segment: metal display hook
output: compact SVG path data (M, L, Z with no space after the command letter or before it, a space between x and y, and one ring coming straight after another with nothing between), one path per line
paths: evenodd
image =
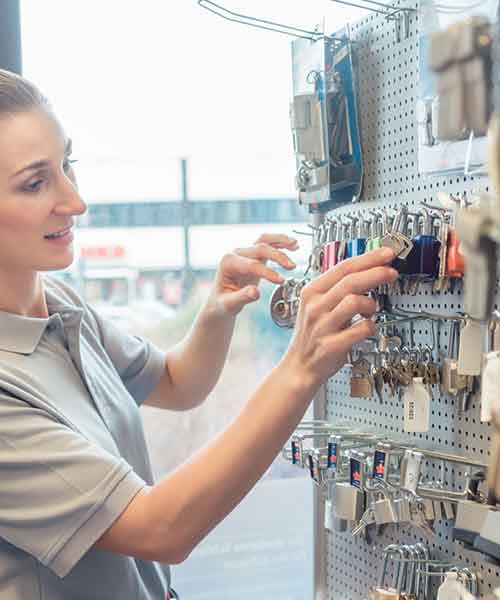
M383 15L388 19L394 19L398 14L402 12L406 13L411 12L415 12L416 8L406 7L400 7L393 5L387 4L374 0L360 0L363 4L356 3L346 0L330 0L330 1L370 11Z
M311 31L277 22L259 18L232 11L225 7L210 0L198 0L199 6L226 20L261 29L273 32L311 40L313 42L325 39L332 41L345 42L345 40L327 35L323 32L316 31ZM385 16L385 19L399 21L402 14L404 16L406 35L408 38L409 20L409 16L411 12L416 12L416 9L411 7L401 7L373 0L359 0L359 3L348 0L330 0L330 1L349 6L366 10Z
M243 14L232 11L210 0L198 0L198 5L224 19L241 24L291 36L317 41L325 37L324 33L317 31L310 31L303 29Z

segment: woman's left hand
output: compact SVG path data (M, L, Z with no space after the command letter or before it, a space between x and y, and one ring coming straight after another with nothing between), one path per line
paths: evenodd
M296 239L280 234L262 234L252 247L244 248L239 248L225 255L220 262L215 281L213 293L217 311L226 314L235 315L239 313L245 305L255 301L260 297L258 286L260 280L264 279L278 285L284 282L284 278L266 264L269 260L288 270L293 270L297 265L281 250L285 249L291 251L298 250L298 243Z

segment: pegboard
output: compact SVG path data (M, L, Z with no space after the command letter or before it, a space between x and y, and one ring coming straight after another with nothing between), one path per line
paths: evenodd
M357 72L362 139L364 158L364 191L361 203L338 208L328 213L331 217L345 215L358 216L372 209L394 209L406 203L410 211L418 210L420 201L436 202L436 192L445 191L455 194L488 189L488 180L461 175L429 177L419 175L417 160L418 155L415 110L418 86L419 37L417 13L411 13L409 36L397 42L393 22L380 15L371 15L351 27ZM489 456L490 426L479 422L479 401L474 401L465 414L460 417L455 400L440 395L437 385L433 389L431 430L425 434L408 434L403 432L403 402L397 397L391 398L386 387L382 403L375 397L369 400L352 399L349 392L350 368L346 367L327 383L326 415L329 421L349 420L387 434L410 440L417 446L472 457L486 463ZM483 555L466 550L461 544L452 542L452 521L441 521L435 524L436 538L419 535L416 529L391 525L370 545L362 539L355 539L348 533L326 533L326 587L328 600L361 600L369 589L378 581L382 560L381 550L390 543L426 543L435 559L452 560L481 572L480 592L485 595L500 585L500 567L488 563ZM462 290L433 295L429 284L422 284L417 296L391 295L392 306L414 311L424 310L444 314L454 314L463 309ZM431 327L427 320L414 324L415 343L432 343ZM463 467L449 468L445 471L445 484L452 485L463 476ZM434 480L442 479L442 464L428 461L425 472ZM439 339L439 351L446 353L448 348L449 327L442 327ZM431 600L439 583L436 578Z

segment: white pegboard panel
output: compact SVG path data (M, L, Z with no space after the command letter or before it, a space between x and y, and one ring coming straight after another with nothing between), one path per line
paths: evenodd
M437 191L446 191L456 194L489 189L487 180L458 175L427 178L418 174L415 106L417 97L419 37L417 13L411 13L409 38L397 42L393 22L379 15L371 15L351 27L357 66L361 127L365 171L363 200L359 203L335 209L330 216L363 214L369 210L386 208L394 209L403 204L417 211L420 201L435 202ZM388 434L406 437L422 448L437 449L487 462L489 454L490 427L480 423L478 402L474 402L464 416L459 416L456 401L440 395L437 385L433 390L431 430L425 434L404 434L403 429L403 406L398 397L393 398L385 391L382 403L375 397L369 400L351 399L349 393L350 369L345 367L327 384L327 418L333 422L347 419ZM487 594L500 585L500 568L486 561L484 556L464 549L462 545L452 542L452 522L442 521L436 526L436 538L426 538L410 528L387 527L383 535L374 539L372 546L362 539L353 539L349 533L327 534L327 593L330 600L361 600L378 579L381 565L381 551L384 546L397 542L412 543L420 541L429 545L433 558L451 560L481 571L481 594ZM422 285L417 296L391 296L394 306L416 311L420 309L440 313L455 313L463 309L462 291L459 287L452 293L432 295L429 285ZM414 328L415 342L432 343L431 326L426 322L416 322ZM427 465L427 471L434 480L442 479L441 463ZM443 327L439 338L441 351L447 352L448 344L448 327ZM451 483L464 474L450 467L445 474L446 483Z

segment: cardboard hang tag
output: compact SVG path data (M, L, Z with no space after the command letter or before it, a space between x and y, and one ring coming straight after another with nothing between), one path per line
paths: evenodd
M430 430L431 402L431 396L428 389L423 382L423 378L414 378L413 381L407 388L404 395L404 431L410 433L425 433Z

